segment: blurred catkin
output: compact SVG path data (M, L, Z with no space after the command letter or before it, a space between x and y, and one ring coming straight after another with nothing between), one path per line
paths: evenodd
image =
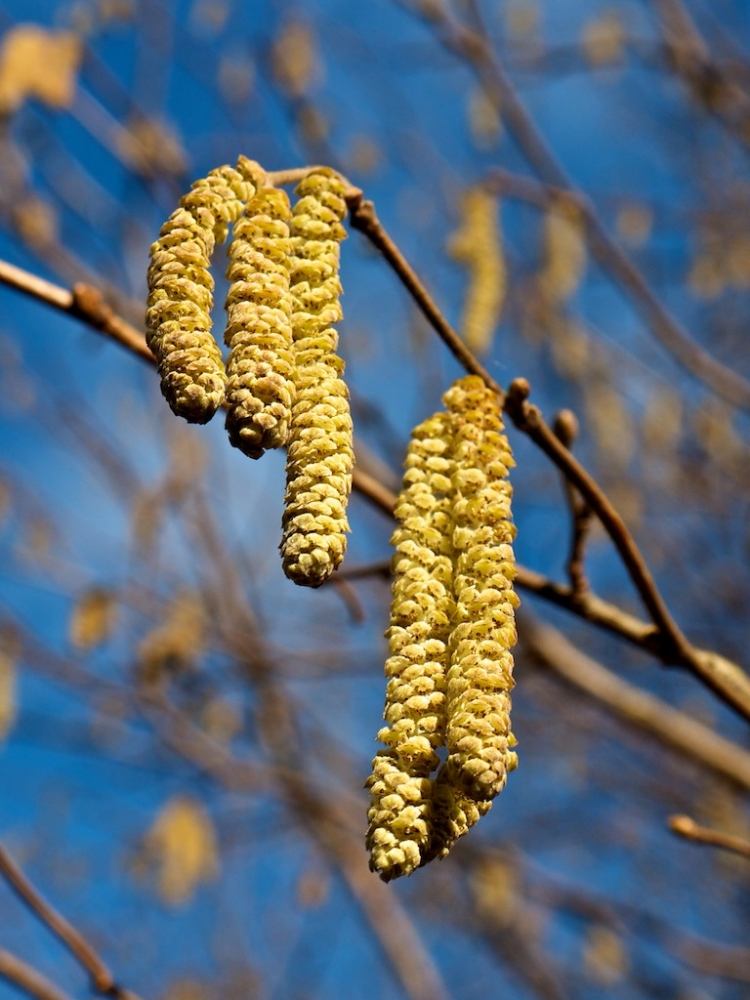
M213 279L210 272L210 262L216 243L225 240L229 224L237 220L263 178L262 168L241 156L236 169L223 165L194 183L162 227L159 238L151 247L148 274L148 296L146 316L147 343L157 358L163 393L173 411L190 422L205 423L210 419L223 400L226 375L220 350L211 333L211 312L213 301Z
M512 586L515 572L512 544L516 532L511 520L511 487L507 476L514 463L503 427L497 398L476 375L460 379L443 398L454 423L453 523L455 616L450 642L450 664L447 681L447 774L451 782L478 803L491 799L503 788L509 771L516 767L515 741L510 728L510 713L513 661L510 650L516 641L514 611L519 602Z
M252 458L257 458L267 449L283 447L287 442L294 396L292 330L292 302L289 286L289 256L291 245L288 223L291 215L288 198L283 191L265 187L258 191L235 226L229 253L226 342L230 351L227 363L226 401L228 409L226 423L231 443Z
M342 376L345 364L337 354L338 335L332 324L341 319L339 266L340 242L346 235L341 222L346 210L343 183L335 172L322 168L312 171L297 187L299 198L294 207L291 226L292 248L290 263L296 392L287 457L287 484L281 549L284 571L295 583L316 587L325 581L341 562L345 553L348 525L346 513L353 468L352 426L348 390Z
M491 346L493 334L500 317L506 293L506 268L497 198L482 187L468 189L464 197L460 228L454 233L449 242L448 249L452 257L469 269L469 282L465 298L461 326L464 340L471 349L483 353Z

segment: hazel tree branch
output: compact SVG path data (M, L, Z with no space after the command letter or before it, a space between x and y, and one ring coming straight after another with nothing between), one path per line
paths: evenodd
M718 654L697 649L690 644L670 615L641 553L619 514L593 478L561 443L544 420L539 409L528 401L529 386L525 379L515 379L507 395L497 387L506 412L519 430L527 434L554 463L588 503L611 537L634 583L654 621L652 628L598 599L584 602L568 588L563 588L539 574L519 568L517 582L544 598L565 607L589 621L594 621L655 653L663 662L688 668L728 705L750 720L750 679L740 667ZM76 285L71 292L6 262L0 260L0 282L79 320L152 364L154 360L141 333L110 310L96 290L87 285ZM444 340L452 351L459 344L461 355L469 355L470 371L484 378L483 369L447 322L412 268L399 252L399 266L406 269L401 280L408 278L407 288L416 287L425 311L439 315ZM395 494L373 477L355 468L353 486L391 517L395 503ZM365 232L370 237L370 226L379 234L376 216L370 216ZM388 236L385 245L396 247ZM495 389L496 383L489 378L489 385ZM355 202L359 197L355 190L352 196Z
M59 989L56 985L26 962L4 949L0 948L0 977L30 997L40 1000L72 1000L71 996Z
M138 1000L137 996L117 984L111 971L93 947L78 930L44 898L10 856L6 849L0 843L0 875L19 898L29 909L63 944L89 975L92 990L100 995L118 1000Z
M629 297L645 319L653 335L680 366L732 405L750 411L750 381L716 359L698 343L664 306L646 278L611 236L590 200L577 190L522 103L511 80L488 40L484 30L470 27L455 19L442 4L418 10L407 0L396 0L401 6L430 24L442 45L465 62L475 75L490 101L498 110L526 160L541 180L573 197L583 210L591 253L600 265Z
M585 550L592 524L592 512L590 507L579 495L567 479L562 476L562 483L571 517L571 536L569 553L566 568L571 590L575 596L580 597L590 589L585 570ZM555 434L564 446L570 450L578 434L578 421L572 410L561 410L556 417L553 426Z
M717 847L750 859L750 841L738 836L701 825L687 815L673 815L668 822L669 828L676 835L697 844Z

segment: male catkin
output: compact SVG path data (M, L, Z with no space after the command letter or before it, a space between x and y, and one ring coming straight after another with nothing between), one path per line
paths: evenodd
M292 295L296 398L293 407L287 458L287 484L281 549L284 573L297 584L319 587L343 560L349 527L346 514L353 468L352 425L347 387L343 379L344 361L336 354L338 335L332 324L341 319L339 265L339 244L346 234L341 222L346 210L343 182L334 171L324 168L312 171L297 187L299 198L294 207L291 228L290 286Z
M391 540L394 550L391 614L388 635L390 654L384 667L387 680L384 717L387 724L377 736L389 749L376 755L368 785L371 791L370 824L367 841L371 854L371 867L387 880L410 873L423 862L422 852L430 840L429 822L431 786L428 776L438 763L436 749L445 743L445 690L449 634L453 616L450 429L449 415L438 412L413 430L405 461L403 484L395 510L397 525Z
M385 881L412 873L422 862L422 851L430 840L429 822L431 785L429 777L412 774L399 764L396 754L392 751L383 751L374 757L371 776L366 783L372 797L368 813L369 827L366 842L370 855L370 867Z
M452 783L477 802L489 801L502 789L517 760L510 724L513 659L510 651L516 641L514 612L519 603L512 586L515 573L512 544L516 533L511 518L512 489L507 476L514 463L503 427L497 398L476 375L460 379L443 397L454 422L453 522L455 617L450 640L450 664L447 683L447 773Z
M390 653L385 665L387 683L384 716L387 726L379 732L378 738L395 751L400 762L405 766L429 773L438 763L435 749L445 744L445 690L449 637L453 616L453 581L451 499L452 491L449 420L447 413L437 413L413 430L405 461L403 484L395 510L397 526L390 541L394 548L391 614L387 635Z
M236 169L223 165L196 182L161 228L159 237L150 250L146 320L147 343L157 359L163 393L173 411L190 422L206 423L224 399L225 374L221 352L211 333L211 311L213 300L213 281L210 271L210 263L216 242L225 240L228 226L238 218L264 174L258 165L241 156Z
M292 338L292 300L289 288L289 258L291 243L288 224L291 216L287 195L281 190L265 187L258 190L235 225L229 252L226 342L229 348L226 391L227 413L226 424L231 443L252 458L257 458L267 449L283 447L287 442L295 392Z

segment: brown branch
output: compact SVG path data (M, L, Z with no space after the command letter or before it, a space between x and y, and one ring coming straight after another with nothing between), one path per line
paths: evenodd
M623 721L646 733L679 754L705 767L744 790L750 790L750 752L718 734L710 728L658 698L621 679L579 649L558 630L524 613L518 619L523 649L566 682Z
M522 103L511 80L486 38L486 34L468 27L452 17L442 5L417 12L412 5L401 0L401 4L414 13L419 13L434 26L438 38L445 48L464 59L499 112L528 163L545 183L560 188L574 197L584 210L590 247L593 256L627 294L644 317L653 335L681 366L731 404L750 411L750 382L730 368L718 361L695 341L690 334L665 308L645 277L609 234L592 203L574 186Z
M701 825L687 815L675 815L670 817L668 823L670 830L678 836L695 843L717 847L750 859L750 841L743 838Z
M70 996L61 990L48 979L28 964L4 949L0 949L0 977L30 996L39 1000L71 1000Z
M110 970L89 942L42 896L12 859L5 848L0 844L0 874L20 899L58 938L89 975L92 989L99 994L121 1000L137 1000L135 995L125 990L117 984Z
M567 478L563 476L562 483L571 519L571 537L566 569L572 593L579 598L590 589L585 570L585 551L592 523L592 512L590 507L579 495ZM578 433L578 421L573 411L565 409L559 412L555 419L553 427L555 435L566 448L570 451Z
M444 318L416 275L390 239L386 237L384 253L396 252L393 267L407 286L424 304L426 315L434 313L445 341L458 358L468 356L469 370L487 380L487 384L498 391L506 412L518 428L537 444L576 488L602 523L616 547L657 628L658 635L650 640L660 649L661 660L689 668L722 699L746 717L750 719L750 680L740 667L714 653L704 654L691 645L672 618L639 549L620 516L595 480L560 442L544 420L538 407L528 402L529 384L523 379L514 380L506 397L463 344ZM139 331L104 309L95 290L79 285L72 293L0 260L0 281L84 322L131 350L144 360L154 361ZM368 475L355 469L354 486L391 515L395 499L392 492ZM373 231L379 240L382 227L376 226Z

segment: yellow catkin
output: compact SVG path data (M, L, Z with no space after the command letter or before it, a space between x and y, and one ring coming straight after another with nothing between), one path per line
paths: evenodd
M397 525L391 540L394 549L391 615L387 633L390 653L385 665L387 681L384 717L387 724L377 735L388 749L376 755L368 785L371 792L370 825L367 841L371 854L371 868L386 880L410 873L423 862L422 852L430 838L429 822L431 785L428 775L438 763L437 750L445 741L445 690L449 635L453 616L450 429L449 415L440 412L414 428L406 457L402 489L395 510Z
M258 165L241 156L236 169L223 165L196 182L161 228L159 239L151 247L148 274L148 297L146 315L146 332L148 345L157 358L163 394L174 412L190 422L206 423L223 401L226 375L220 349L211 332L211 312L213 301L213 279L210 272L210 262L216 243L225 240L229 224L237 220L263 175Z
M507 476L514 462L504 433L497 398L476 375L461 379L445 394L444 401L454 420L453 518L455 617L450 642L450 661L447 684L447 772L453 784L479 803L493 798L504 786L508 772L517 765L510 719L513 660L510 650L516 641L514 610L519 602L513 589L514 569L513 540L516 532L511 520L511 487Z
M368 812L369 828L366 841L370 856L370 867L385 881L412 873L422 862L422 848L428 843L431 784L429 777L409 774L399 763L394 751L383 751L374 757L372 773L367 783L371 796L371 804Z
M287 460L287 484L281 549L284 573L298 585L317 586L324 582L343 560L349 528L346 513L353 467L352 427L348 391L342 376L345 364L337 354L338 334L332 325L341 319L339 265L339 244L346 234L341 222L346 210L343 184L335 172L322 168L311 172L298 186L291 227L292 238L291 271L296 398L293 408Z
M506 292L506 269L497 198L482 188L471 188L464 197L461 225L450 240L448 249L453 258L466 266L470 275L465 298L461 325L464 341L475 351L486 352L491 345L494 331L500 318Z
M292 340L292 302L289 286L289 256L291 245L288 225L291 214L287 195L282 191L265 186L258 191L235 226L229 253L226 342L230 351L227 363L226 401L228 408L226 423L231 443L252 458L257 458L267 449L283 447L287 442L295 390L293 381L294 363Z
M427 773L437 765L436 749L444 743L444 707L449 635L453 616L451 495L452 491L449 422L448 414L437 413L414 429L406 456L403 484L395 510L397 525L391 540L394 549L391 615L387 635L390 653L385 665L387 684L384 717L387 724L378 734L379 739L396 752L401 764Z
M454 843L468 832L491 808L492 804L490 800L475 801L454 784L449 768L442 766L432 786L429 834L429 840L423 851L422 865L434 859L447 856Z

